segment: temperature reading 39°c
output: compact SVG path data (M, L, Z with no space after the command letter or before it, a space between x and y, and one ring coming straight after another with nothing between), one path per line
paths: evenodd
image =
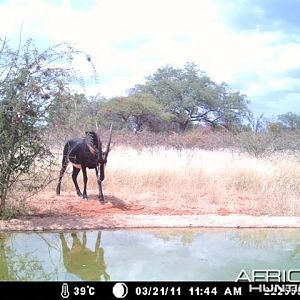
M90 286L83 286L81 287L74 287L74 295L78 296L79 295L83 295L81 296L87 295L91 295L91 296L95 295L95 288Z

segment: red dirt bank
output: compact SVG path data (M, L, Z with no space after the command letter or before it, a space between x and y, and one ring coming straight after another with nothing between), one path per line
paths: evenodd
M105 203L101 204L92 196L90 201L84 201L78 197L74 197L73 193L58 196L45 192L36 197L29 200L28 203L29 214L25 217L5 221L0 219L0 230L55 230L121 228L169 227L275 227L300 227L300 217L274 216L263 215L265 216L250 215L245 212L231 212L224 208L212 207L179 209L167 207L152 206L148 203L146 207L139 203L135 204L127 204L120 200L112 197L107 197Z

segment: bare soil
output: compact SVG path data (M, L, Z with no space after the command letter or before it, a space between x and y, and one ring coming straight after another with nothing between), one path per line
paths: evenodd
M74 195L74 192L66 192L59 196L52 191L43 192L28 200L27 205L27 209L28 213L24 216L17 219L5 220L0 220L0 231L13 231L34 230L39 231L50 230L95 229L165 227L233 227L237 228L252 227L300 227L300 217L259 215L252 211L251 214L246 210L239 209L234 212L222 207L205 205L201 207L191 207L183 208L183 206L166 207L157 205L151 205L151 201L143 203L127 203L117 198L111 196L107 196L104 204L99 203L95 192L91 191L88 201Z

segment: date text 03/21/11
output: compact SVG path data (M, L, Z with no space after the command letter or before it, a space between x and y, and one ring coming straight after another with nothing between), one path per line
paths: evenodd
M169 296L167 295L174 296L181 296L181 287L168 287L170 286L163 287L159 287L145 286L143 287L136 287L135 292L137 296Z

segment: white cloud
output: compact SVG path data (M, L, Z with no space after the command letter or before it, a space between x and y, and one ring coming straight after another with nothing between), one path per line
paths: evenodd
M94 6L89 9L72 9L72 1L63 0L61 5L55 5L50 1L35 0L31 1L12 0L0 5L0 34L6 35L11 39L17 40L20 29L23 23L23 38L32 37L44 46L64 40L70 41L91 55L93 61L99 73L99 86L90 86L89 90L98 92L108 97L123 94L136 83L141 83L146 76L154 72L157 68L170 63L176 67L182 67L186 61L194 62L214 80L218 82L225 81L248 95L252 101L275 90L282 91L287 88L292 89L297 87L298 80L292 80L281 73L300 67L299 57L300 41L296 35L288 37L281 32L237 31L225 26L221 18L222 12L216 2L208 0L149 0L145 1L135 0L109 0L95 1ZM85 63L79 60L78 66L85 75L90 72Z

